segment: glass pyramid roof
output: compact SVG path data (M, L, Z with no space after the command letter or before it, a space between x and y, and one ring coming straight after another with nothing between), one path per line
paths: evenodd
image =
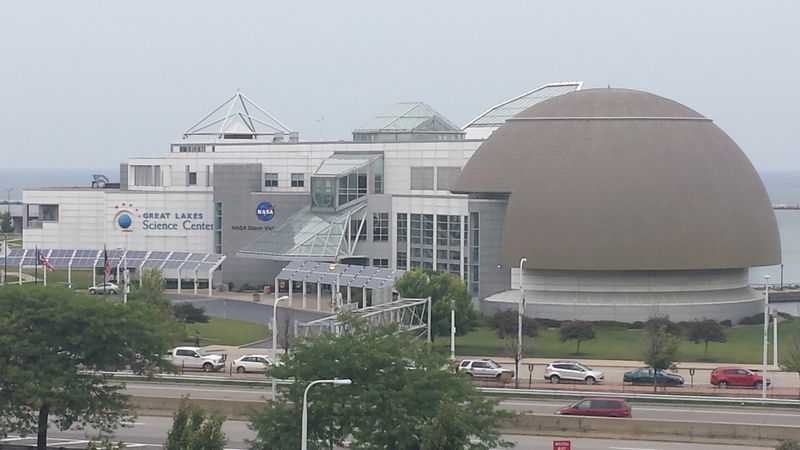
M309 258L334 259L338 256L350 216L356 209L352 208L344 211L330 213L302 210L291 217L281 226L264 234L238 251L237 256L276 259Z
M509 119L513 117L532 106L541 102L560 95L581 89L583 82L565 82L563 83L554 83L548 84L511 99L493 107L479 116L464 127L465 129L474 126L485 126L498 127L502 125Z
M346 174L354 171L359 168L367 166L372 162L380 157L380 155L373 155L367 154L363 155L343 154L333 154L322 162L314 173L315 176L337 176Z
M387 110L360 126L354 133L418 131L459 131L457 127L426 104L421 102L402 102L394 105Z

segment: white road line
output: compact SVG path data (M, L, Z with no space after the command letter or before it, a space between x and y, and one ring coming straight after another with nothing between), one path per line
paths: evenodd
M15 436L11 437L7 437L2 439L0 439L0 442L13 442L23 440L34 439L34 437L24 437Z
M173 387L169 387L145 385L135 385L129 384L128 387L132 387L145 389L160 390L165 390L174 391L178 390L191 391L204 392L227 393L261 394L264 395L269 393L267 391L241 390L224 389L217 388L215 389L199 388Z
M769 416L773 417L793 417L800 418L800 413L773 413L757 411L740 411L718 410L681 409L665 408L652 408L633 406L634 413L636 411L674 412L681 413L696 413L722 415L726 414L737 415ZM550 407L561 407L567 404L552 404L532 403L520 402L502 401L501 405Z
M120 422L121 425L130 426L142 426L146 425L146 423L136 422Z
M48 439L48 441L52 441L50 440L56 441L59 446L71 445L82 444L87 444L91 441L87 440L67 440L64 442L59 442L65 439Z
M609 447L609 449L614 450L660 450L658 449L644 448L628 447Z

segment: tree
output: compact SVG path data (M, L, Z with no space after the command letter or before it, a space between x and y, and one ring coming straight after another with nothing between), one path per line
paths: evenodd
M504 340L505 347L511 356L515 358L515 363L517 356L523 355L518 350L518 311L510 310L501 310L494 313L488 320L488 324L491 329L495 329L498 337ZM535 319L523 316L523 336L532 338L538 336L539 324ZM523 343L523 351L524 349L524 341Z
M145 303L122 304L56 287L30 286L7 286L0 289L0 421L0 435L16 432L22 434L38 432L38 449L45 449L48 423L52 423L62 430L75 426L79 428L90 425L103 432L110 432L123 420L131 420L130 406L122 385L112 383L108 377L90 372L129 365L136 373L147 374L170 368L168 361L162 357L164 349L177 340L180 334L175 322L164 322L159 310Z
M678 344L678 340L674 335L670 334L666 324L662 324L658 327L655 326L645 327L645 344L643 354L643 362L654 370L654 392L657 392L658 380L657 374L659 370L674 369L677 357Z
M221 429L226 417L217 413L206 414L204 410L189 403L188 398L184 397L178 409L174 414L172 427L168 434L164 449L169 450L223 450L227 442L227 438Z
M11 214L7 211L5 212L0 212L0 233L12 233L14 230L12 218Z
M687 334L690 341L694 343L705 342L705 356L707 356L709 342L727 342L727 337L724 329L720 323L714 320L708 319L703 319L705 320L689 322L687 326Z
M431 297L432 305L431 310L432 336L447 336L450 332L450 311L452 302L456 312L456 331L459 336L468 332L477 321L478 315L474 308L471 295L463 281L456 276L447 272L425 271L413 268L395 281L395 287L402 298L424 298Z
M800 377L800 332L796 332L792 337L792 345L789 351L788 358L784 357L780 366L783 371L797 372ZM800 390L798 394L800 397Z
M349 448L356 449L390 448L400 450L418 450L425 441L433 445L431 434L436 431L450 433L439 437L445 442L468 443L458 448L485 449L509 445L500 439L498 426L510 414L495 410L498 401L486 398L474 389L466 376L443 369L447 364L445 356L435 351L430 344L411 341L409 335L397 333L397 326L370 327L365 321L346 315L341 315L343 325L340 335L327 331L307 342L295 341L293 352L283 358L284 364L272 369L276 377L295 380L276 401L268 402L267 408L251 417L251 427L258 435L250 444L251 449L294 450L300 447L299 437L304 390L311 381L339 377L352 379L352 385L336 387L325 384L314 386L309 392L308 423L309 448L318 449L340 446L347 437L350 441ZM446 420L445 414L457 418L458 425ZM479 438L480 444L469 444L469 437Z
M205 313L205 308L198 307L188 302L182 302L171 305L175 316L179 320L185 323L208 323L209 318Z
M775 450L800 450L800 441L795 440L790 438L789 440L785 440L781 441L775 448Z
M649 318L644 324L645 331L653 332L661 328L665 328L667 333L673 336L678 337L682 335L682 331L680 325L676 323L671 321L668 316L655 316Z
M569 340L577 340L577 345L576 354L580 352L580 345L583 340L592 340L596 338L596 334L593 326L591 323L584 321L576 321L566 321L561 324L559 328L559 338L561 342L565 342Z
M288 354L294 335L294 317L293 310L286 308L288 309L278 310L282 312L282 318L279 319L277 323L282 324L282 327L279 327L279 330L273 330L273 332L278 332L277 339L277 345L284 349L284 354Z

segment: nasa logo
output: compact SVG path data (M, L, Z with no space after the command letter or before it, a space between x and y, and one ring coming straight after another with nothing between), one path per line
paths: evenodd
M256 211L256 215L259 220L265 222L271 220L274 216L274 207L271 203L267 202L262 202L258 204Z
M113 222L115 229L125 232L131 232L134 218L138 211L138 209L134 208L132 204L121 203L120 205L115 205L114 207L116 211L113 218Z

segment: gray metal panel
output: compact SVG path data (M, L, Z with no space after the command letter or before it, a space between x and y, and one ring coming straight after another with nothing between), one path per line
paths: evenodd
M749 160L733 140L709 120L677 102L643 92L618 89L593 89L568 93L533 106L495 131L470 158L454 191L477 195L510 193L503 231L503 266L517 266L521 258L528 257L527 268L597 270L664 270L737 268L780 264L780 241L774 213L762 183Z
M411 177L410 182L410 189L415 190L434 190L434 167L411 167L410 170Z

